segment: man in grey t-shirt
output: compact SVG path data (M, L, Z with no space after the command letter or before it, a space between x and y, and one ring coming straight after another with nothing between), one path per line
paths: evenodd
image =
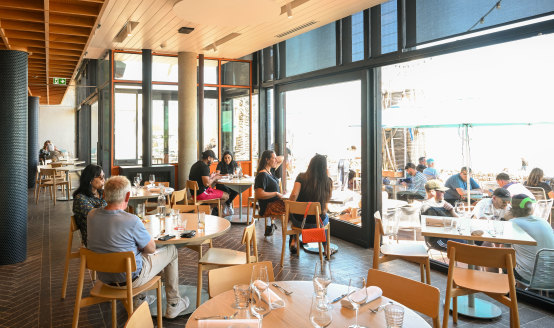
M178 277L178 254L174 245L170 245L157 249L155 243L138 217L125 211L129 201L131 185L128 179L123 176L114 176L107 180L104 187L104 197L108 205L105 207L92 210L87 217L88 249L98 253L123 252L130 251L134 252L137 270L132 275L134 288L144 285L160 272L165 285L167 303L166 318L174 318L187 308L190 302L187 297L181 298L179 294ZM125 273L110 273L98 272L98 276L101 281L115 287L126 288L126 282ZM136 307L143 301L153 302L155 297L146 297L140 294L135 300Z

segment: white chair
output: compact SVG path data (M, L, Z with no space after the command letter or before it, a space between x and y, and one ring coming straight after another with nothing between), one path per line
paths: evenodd
M539 217L544 219L548 222L551 223L551 210L553 205L554 199L549 199L547 200L537 200L533 214L534 216Z
M554 291L554 249L542 249L537 252L531 278L529 282L520 281L520 280L515 279L520 283L526 287L525 290L539 290L541 293L546 292L547 296L550 291Z

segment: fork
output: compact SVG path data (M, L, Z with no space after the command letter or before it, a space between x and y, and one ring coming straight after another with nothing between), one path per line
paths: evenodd
M211 316L199 317L195 317L195 320L204 320L211 319L220 318L224 320L234 319L238 313L238 311L233 314L229 316L215 315Z
M293 293L292 291L288 291L286 290L282 287L275 283L272 283L273 286L277 288L286 295L289 295Z
M372 312L373 313L378 313L378 311L384 307L389 304L393 304L393 302L391 301L387 302L389 303L383 304L374 309L370 309L368 310Z

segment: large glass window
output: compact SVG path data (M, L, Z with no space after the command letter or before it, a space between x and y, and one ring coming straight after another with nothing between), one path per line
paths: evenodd
M381 54L397 51L398 47L397 14L397 0L391 0L381 4Z
M113 66L114 79L119 80L142 81L142 54L136 54L116 52L113 56L114 58L114 68Z
M263 78L262 78L264 82L273 80L274 76L273 54L273 46L269 46L271 47L264 48L262 51L262 64Z
M177 86L171 85L154 85L152 95L153 102L152 107L152 164L173 163L177 162L178 140L178 95Z
M160 56L156 55L152 57L152 81L159 82L178 82L178 57L170 56Z
M115 84L114 101L114 165L135 165L141 163L142 153L142 96L141 87L138 85L133 85Z
M218 115L219 117L218 108L218 88L214 87L204 87L204 105L203 128L203 150L207 150L211 149L217 154L218 150L219 130L218 128L219 124Z
M218 76L219 73L218 68L218 61L216 60L211 60L205 59L204 62L204 84L218 84L219 79Z
M97 164L98 162L97 158L98 158L97 150L98 138L98 101L95 101L91 106L90 115L91 115L90 119L91 125L90 142L91 164Z
M457 204L458 192L427 194L422 190L425 200L410 193L417 187L411 184L403 185L401 179L408 177L402 171L407 161L417 165L420 157L434 160L424 164L434 169L423 171L425 178L436 177L444 183L450 178L459 176L462 167L471 167L470 175L479 186L470 195L472 207L462 205L456 206L456 215L471 217L476 203L490 201L491 191L499 187L495 177L503 171L513 183L527 183L532 168L541 168L544 172L544 183L552 185L554 154L535 145L550 139L554 124L553 99L539 95L550 95L550 79L554 71L554 34L549 34L501 44L383 67L381 71L383 140L382 150L383 162L383 213L398 211L400 219L398 237L401 243L426 243L431 247L430 254L435 261L446 262L445 253L438 242L421 235L420 213L432 215L443 213L437 197L446 199L452 206ZM469 220L469 229L483 229L485 234L496 234L485 220ZM550 224L551 211L533 213ZM439 207L439 212L427 208ZM495 205L496 210L500 213L500 205ZM466 194L458 198L468 199Z
M287 40L286 41L286 76L291 76L337 65L336 64L336 27L335 22L331 23Z
M362 60L364 59L364 39L363 28L364 30L363 18L364 16L362 11L351 16L352 42L352 62Z
M285 92L284 98L286 117L286 143L291 152L287 165L287 188L290 189L299 173L303 172L307 169L310 159L317 153L327 155L329 174L334 183L333 199L341 200L329 205L330 216L335 219L343 220L356 225L361 225L361 182L360 178L361 158L361 80L351 81Z
M231 150L235 156L235 160L250 160L250 98L249 89L243 88L222 88L221 93L221 132L222 152L226 150Z
M416 0L416 6L415 21L411 20L413 16L408 15L407 26L413 26L416 30L416 38L415 43L418 44L463 33L485 29L508 22L515 21L548 13L554 12L554 2L547 0L534 0L522 1L514 0L492 1L481 1L453 0L449 1L427 0Z
M257 164L259 157L259 101L258 103L259 98L257 92L254 92L252 96L252 116L251 114L252 123L251 121L252 129L252 172L256 172Z
M229 85L250 86L250 62L222 61L221 63L221 67L222 85Z

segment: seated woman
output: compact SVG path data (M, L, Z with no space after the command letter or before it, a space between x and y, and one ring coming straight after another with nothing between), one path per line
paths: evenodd
M229 151L225 151L223 154L223 160L219 162L216 168L216 174L223 176L233 175L238 166L237 162L235 162L232 153ZM232 203L235 198L239 194L233 190L222 184L216 184L216 188L225 192L229 195L229 199L225 203L230 215L234 214Z
M316 154L310 161L306 172L300 173L297 177L289 199L293 201L304 202L319 202L321 206L321 211L320 218L323 226L327 224L329 220L327 213L327 204L331 198L333 183L331 179L328 175L327 166L327 159L324 155ZM292 226L300 228L302 227L303 216L295 214L290 217ZM317 226L315 215L307 216L304 228L316 228ZM296 241L296 235L291 235L289 241L289 249L291 253L297 254Z
M512 212L514 217L511 221L519 226L533 238L537 241L537 245L533 246L513 244L512 246L516 252L516 265L514 272L516 279L528 283L531 278L537 252L543 248L554 249L554 233L548 222L544 219L533 216L533 205L536 201L524 194L519 194L512 197Z
M82 172L80 179L80 184L77 190L73 194L73 210L75 222L81 233L83 244L87 246L87 214L94 208L98 208L105 207L107 204L103 197L103 190L105 178L102 168L99 165L89 164Z
M255 196L259 204L259 211L260 215L271 216L277 216L284 215L285 211L284 203L281 198L284 196L280 193L279 181L275 174L275 170L283 163L283 156L276 156L275 152L271 150L265 150L260 157L258 165L258 171L255 179L254 186ZM269 223L266 227L264 235L268 236L272 235L274 230L276 227L271 219Z
M530 173L528 178L526 182L524 182L525 187L526 186L533 187L538 187L543 188L545 192L548 199L554 198L554 193L549 185L543 181L544 173L542 169L538 168L534 168Z

